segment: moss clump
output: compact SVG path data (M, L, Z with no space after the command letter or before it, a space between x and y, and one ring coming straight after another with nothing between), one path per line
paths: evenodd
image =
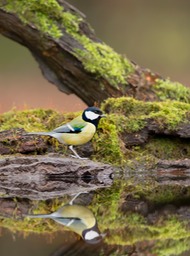
M75 116L80 113L69 113L62 115L64 114L59 113L56 111L48 109L47 110L43 109L35 109L19 111L15 109L0 115L0 131L9 130L9 129L18 128L22 128L29 132L34 131L49 131L54 129L58 126L69 121L75 117Z
M14 199L15 203L16 201L15 210L12 218L4 218L0 216L0 226L7 228L8 228L13 232L20 231L24 233L26 235L30 233L30 232L41 233L41 234L48 233L56 232L63 229L63 225L58 225L56 222L49 219L32 218L26 217L21 220L17 217L17 209L19 213L19 204L23 203L21 201L17 206L17 201L18 200ZM32 201L30 202L31 208L30 212L27 214L48 214L53 212L68 202L67 198L56 198L51 200L45 201Z
M114 99L116 98L111 98L107 99L103 105L102 103L102 108L106 111L110 113L114 113L121 116L124 115L128 120L128 124L132 119L132 123L127 125L129 129L129 132L137 131L141 129L146 126L148 120L154 120L156 125L161 128L166 128L170 130L175 130L179 124L185 122L186 118L190 112L190 105L188 104L176 101L154 102L147 102L135 100L134 98L124 97Z
M152 185L150 184L146 186L144 190L139 189L139 193L138 194L141 198L145 198L148 202L152 203L155 205L173 204L177 204L176 205L188 202L190 198L190 189L189 187L185 188L179 185L169 185L171 184L163 185L159 185L158 183L154 182Z
M190 241L189 237L186 238L182 239L177 242L176 242L175 238L174 240L170 240L166 241L165 242L164 244L160 242L158 242L156 247L153 251L154 254L160 256L181 255L185 252L189 250L189 245Z
M190 148L189 141L184 139L184 140L177 138L169 138L160 136L158 137L153 137L142 147L140 148L139 146L138 151L139 153L142 152L145 154L149 152L151 152L152 155L160 159L178 159L189 158L190 156Z
M111 84L117 88L119 83L126 84L126 79L129 74L133 71L133 67L131 63L125 58L118 54L110 47L102 43L96 43L91 40L85 36L81 36L75 35L75 38L81 43L84 48L85 49L75 49L76 55L82 62L86 70L92 73L96 74L97 78L102 77L109 81Z
M11 129L17 128L21 128L28 132L50 131L63 124L71 120L80 113L72 113L62 114L52 110L37 109L20 111L14 109L6 113L0 115L0 132L6 130L12 130L10 135L12 137L4 138L1 142L3 145L4 150L8 152L13 154L22 151L22 146L23 140L17 139L20 132L19 130L13 130ZM59 152L65 154L67 146L59 143L56 139L47 137L48 136L44 136L40 139L45 141L44 142L48 146L50 151ZM35 136L31 142L32 147L31 153L40 154L44 154L46 150L42 146L42 148L34 145L38 145L38 141L39 137Z
M101 120L97 134L95 134L93 141L93 146L95 150L94 160L95 159L101 162L102 161L109 163L114 163L112 164L118 165L122 164L124 158L122 150L122 142L119 137L118 134L117 128L114 123L113 123L109 117L107 117L106 120Z
M1 115L0 116L0 131L7 130L15 128L22 128L26 130L27 131L46 131L56 127L52 127L57 121L61 122L65 119L62 115L55 111L51 110L38 109L30 110L16 111L18 110L14 109Z
M159 79L157 79L155 85L153 85L153 89L160 100L165 100L169 99L171 100L175 100L188 103L190 102L190 89L177 82L172 82L168 79L164 81Z
M64 11L64 8L55 0L29 0L31 1L23 0L18 0L16 1L8 0L6 5L2 8L11 13L16 13L21 20L25 24L31 24L41 31L41 32L49 35L54 38L59 39L63 34L62 29L64 28L68 34L78 33L79 29L79 25L81 20L81 18L69 12Z
M116 180L111 188L103 189L99 190L99 192L94 199L89 207L91 208L97 218L99 224L102 228L104 230L108 228L106 227L110 227L112 229L117 229L120 227L121 223L122 213L118 211L119 206L122 199L122 195L124 188L125 188L127 192L126 182L121 182L120 180Z
M53 0L39 0L41 1L33 0L28 1L26 0L18 0L16 1L8 0L6 5L3 7L7 12L16 13L22 21L23 23L27 24L31 23L37 28L45 33L52 36L56 38L60 38L62 35L62 33L59 27L59 23L62 18L63 8L59 5L57 1Z

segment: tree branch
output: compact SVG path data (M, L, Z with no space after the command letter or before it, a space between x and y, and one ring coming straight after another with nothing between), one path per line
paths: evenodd
M134 97L143 100L158 100L163 99L157 91L162 92L163 89L157 81L159 78L164 83L161 76L146 69L143 69L118 54L96 37L94 32L85 19L85 16L75 8L64 1L46 1L43 3L38 3L21 0L9 2L5 0L4 5L0 7L0 33L9 38L28 48L38 63L41 70L46 79L57 86L60 90L68 94L73 93L83 100L88 105L92 105L96 102L100 102L109 97L117 97L125 95ZM169 83L168 90L180 91L176 89L176 84ZM169 95L164 91L165 98L171 98L178 99L175 93ZM186 103L190 98L190 91L186 88ZM184 101L185 96L180 100Z

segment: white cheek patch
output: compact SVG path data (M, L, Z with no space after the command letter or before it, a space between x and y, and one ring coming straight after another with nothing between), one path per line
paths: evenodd
M95 231L92 230L86 233L84 238L86 239L84 240L91 240L95 238L100 236L100 234Z
M97 119L99 116L99 115L91 111L86 111L85 114L88 119L93 120Z

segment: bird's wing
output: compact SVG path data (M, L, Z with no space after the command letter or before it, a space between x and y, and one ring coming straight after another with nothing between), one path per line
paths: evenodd
M74 119L70 122L53 130L53 132L60 133L80 133L85 126L86 126L86 122L80 117L78 117Z
M73 132L71 128L68 124L66 124L64 125L59 127L53 130L53 132L58 133L68 133Z
M54 217L56 218L52 218L52 219L61 224L66 226L71 227L74 225L75 226L86 228L86 225L80 220L82 219L76 218L70 218L58 217Z

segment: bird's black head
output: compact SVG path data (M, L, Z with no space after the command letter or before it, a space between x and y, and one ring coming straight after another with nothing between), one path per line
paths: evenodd
M87 122L89 122L93 124L97 127L100 119L103 117L105 117L105 116L101 110L99 108L95 107L87 107L89 108L85 109L82 115L83 120Z

